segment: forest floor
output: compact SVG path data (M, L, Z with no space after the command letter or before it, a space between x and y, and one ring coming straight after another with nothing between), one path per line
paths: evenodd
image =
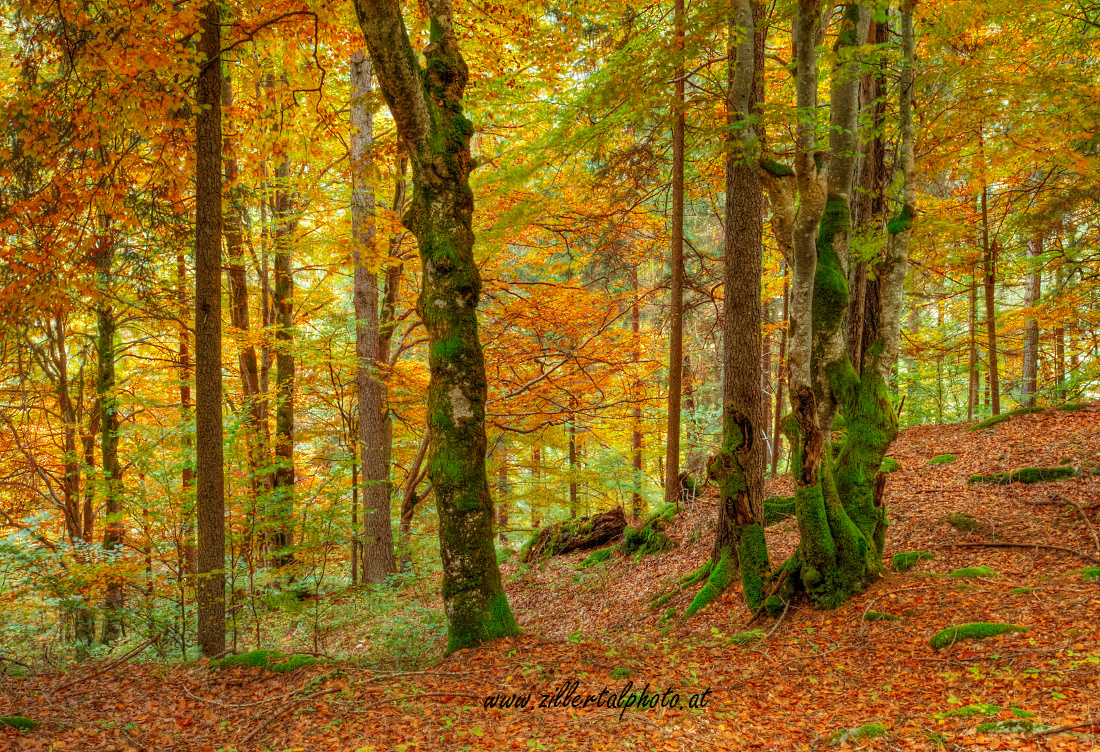
M779 621L765 618L750 626L738 587L686 623L668 622L647 607L650 597L700 565L711 551L716 502L707 496L687 506L671 531L681 545L667 553L636 560L621 557L578 572L582 552L528 568L509 562L502 567L510 601L525 635L457 653L419 672L381 674L348 664L321 664L286 673L143 663L85 665L69 673L0 679L0 715L26 715L41 724L31 732L0 728L0 750L38 750L559 750L854 749L915 750L1100 749L1100 692L1100 583L1081 571L1100 562L1096 532L1100 476L1033 484L967 484L969 475L1064 464L1087 468L1100 463L1100 405L1083 410L1024 415L984 430L970 431L966 424L903 430L891 453L901 468L889 475L887 554L920 550L936 555L901 574L889 572L866 592L834 611L814 611L796 601ZM1004 622L1029 630L932 649L927 640L942 629L970 622ZM645 710L604 707L611 692L620 693L629 681L666 702ZM798 540L795 522L789 519L767 530L773 564L790 553ZM1023 717L1041 726L1024 733L979 732L978 725ZM484 698L498 694L532 696L526 708L486 708ZM960 531L946 521L952 512L971 515L970 531ZM958 568L981 566L994 570L982 576L951 577ZM572 697L602 696L601 706L572 707ZM837 735L858 726L873 733L838 741ZM682 613L694 590L668 604ZM899 618L865 622L868 610ZM351 631L346 641L369 641L372 635ZM929 459L950 454L957 460L931 465ZM991 543L1026 543L1028 547L990 547ZM775 481L768 491L783 492L783 481Z

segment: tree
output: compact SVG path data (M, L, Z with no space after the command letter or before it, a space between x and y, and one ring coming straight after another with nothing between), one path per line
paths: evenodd
M486 470L485 406L487 385L476 314L482 284L473 255L473 196L468 180L474 164L469 151L472 126L461 106L469 72L458 48L450 0L428 1L430 43L423 51L425 64L422 68L412 47L397 0L356 0L356 10L379 85L394 119L412 167L414 194L403 220L417 238L424 271L417 309L428 333L430 380L427 399L430 439L428 466L440 520L440 543L443 572L442 592L448 623L448 653L519 632L503 589L492 538L493 511Z
M198 523L196 572L197 576L198 639L205 656L221 655L225 648L225 550L222 427L221 330L221 240L222 222L221 189L222 179L221 88L219 10L215 2L204 6L199 38L200 69L196 90L195 156L196 186L195 244L196 252L195 293L196 453L196 498Z

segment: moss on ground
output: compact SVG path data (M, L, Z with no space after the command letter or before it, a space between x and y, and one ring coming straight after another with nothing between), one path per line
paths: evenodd
M1055 481L1073 477L1077 474L1073 466L1060 466L1049 468L1039 468L1027 467L1008 473L1000 473L985 475L977 474L969 476L968 483L1021 483L1030 484Z
M898 573L904 572L911 568L920 561L934 559L936 555L922 551L915 551L895 554L892 559L893 570Z
M1034 587L1017 587L1019 588L1014 588L1009 591L1010 594L1018 595L1029 594L1035 591L1037 589Z
M949 464L955 462L957 459L956 455L952 454L945 454L943 455L939 455L930 459L928 464Z
M960 532L972 532L980 529L983 525L978 520L968 513L960 512L950 513L946 518L947 523Z
M835 732L829 738L830 743L835 744L841 744L862 739L874 739L885 735L889 732L883 725L876 723L871 723L848 729L842 729Z
M1090 406L1086 403L1067 403L1053 408L1058 411L1074 411L1084 409Z
M874 611L868 611L863 615L863 620L868 622L883 621L889 621L900 620L901 617L887 613Z
M1095 581L1100 580L1100 567L1091 567L1081 570L1081 572L1083 581Z
M969 623L945 629L933 636L928 642L929 647L936 649L950 646L963 639L983 639L1010 632L1027 632L1029 628L1011 624L978 622L980 623Z
M980 733L1034 733L1052 728L1049 726L1022 719L1009 719L979 724L976 730Z
M795 504L794 497L772 496L764 500L764 523L765 527L769 527L782 521L795 513Z
M982 430L1023 415L1043 412L1045 408L1039 407L1022 407L1011 411L987 418L979 422L970 428L971 431Z
M738 570L733 551L728 548L724 548L717 563L710 572L707 582L695 597L683 615L685 620L704 608L723 593L734 580Z
M988 566L982 565L981 566L960 568L951 572L949 576L955 578L986 577L995 577L999 576L997 572Z
M304 667L324 662L311 656L298 654L289 656L273 650L256 650L236 655L232 655L212 661L208 664L210 668L221 669L240 667L259 667L275 673L286 673Z
M16 716L10 717L0 717L0 726L7 726L22 731L26 731L33 730L38 724L37 722L25 717Z
M936 718L960 717L965 718L979 716L990 716L998 714L1001 710L1001 706L981 703L968 705L940 714L936 714Z
M894 458L887 457L883 459L879 471L885 473L891 473L900 469L900 463Z
M612 556L617 546L605 548L599 549L592 553L576 566L579 571L595 565L609 560Z

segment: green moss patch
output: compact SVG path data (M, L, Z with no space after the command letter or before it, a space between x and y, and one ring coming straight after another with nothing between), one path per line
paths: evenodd
M1022 719L1009 719L979 724L976 730L980 733L1033 733L1046 730L1052 727Z
M275 673L286 673L300 668L324 662L311 656L298 654L289 656L273 650L255 650L246 653L228 656L208 663L209 667L215 669L224 669L238 667L259 667Z
M1019 588L1014 588L1009 591L1010 594L1017 595L1029 594L1035 591L1037 589L1034 587L1017 587Z
M999 576L997 572L988 566L980 565L980 566L960 568L951 572L949 576L955 578L988 577L995 577Z
M1056 481L1076 476L1076 469L1070 466L1061 466L1050 468L1037 468L1027 467L1008 473L1000 473L985 475L977 474L969 476L968 483L1021 483L1030 484Z
M1029 628L1017 625L998 623L981 623L969 623L945 629L933 636L928 642L929 647L936 649L950 646L961 640L968 639L983 639L1010 632L1027 632Z
M936 555L923 551L908 552L898 553L893 556L892 561L893 570L898 573L904 572L911 568L920 561L934 559Z
M784 164L774 160L765 159L760 162L760 167L766 172L775 177L792 177L796 174L792 168Z
M1043 412L1045 408L1039 407L1022 407L1014 410L996 415L981 421L969 429L972 431L982 430L1023 415Z
M943 713L934 714L935 718L943 718L960 717L965 718L979 716L992 716L997 714L1002 710L1001 706L981 703L963 706Z
M1084 409L1090 406L1086 403L1067 403L1053 408L1058 411L1074 411Z
M616 547L609 547L601 549L595 551L578 564L576 568L582 570L595 565L606 561L610 559Z
M764 521L765 527L769 527L795 514L795 506L794 497L772 496L764 500Z
M885 621L891 621L900 620L901 617L887 613L874 611L868 611L863 616L863 620L868 622Z
M34 729L38 724L37 722L25 717L17 716L11 717L0 717L0 726L7 726L22 731L28 731Z
M1089 567L1081 570L1082 578L1083 581L1093 581L1100 580L1100 567Z
M945 454L943 455L939 455L930 459L929 464L937 465L938 464L949 464L955 462L957 459L956 455L952 454Z
M742 646L749 645L765 637L764 631L760 629L754 629L741 632L733 636L730 640L731 643Z
M611 670L609 673L610 679L621 680L629 679L632 675L632 671L628 668L624 667L619 667Z
M968 513L960 512L955 512L948 515L944 520L950 525L961 532L972 532L982 528L982 523Z
M876 723L870 723L864 725L848 729L843 729L839 730L830 736L829 741L833 744L841 744L848 742L864 739L874 739L885 735L889 732L883 725Z
M900 469L900 463L893 458L888 457L883 459L879 471L885 473L891 473Z

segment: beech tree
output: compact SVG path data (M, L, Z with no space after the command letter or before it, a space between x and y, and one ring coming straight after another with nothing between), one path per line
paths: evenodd
M519 632L503 589L493 543L493 508L486 471L485 407L487 386L476 312L482 284L473 255L473 194L468 182L474 163L469 152L473 126L463 113L462 100L469 72L457 45L451 0L428 1L430 41L423 51L423 67L410 42L397 0L356 0L356 10L379 86L394 119L412 170L413 195L402 221L417 238L424 272L417 307L428 333L430 379L427 398L430 439L428 471L437 504L443 576L442 592L448 625L448 653Z

